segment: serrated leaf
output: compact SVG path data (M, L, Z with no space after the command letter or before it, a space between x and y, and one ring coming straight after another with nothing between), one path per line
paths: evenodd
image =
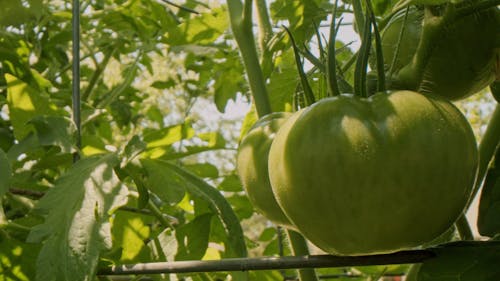
M62 153L70 153L74 152L73 144L75 143L75 139L76 127L71 119L65 117L59 116L38 116L33 119L28 122L28 123L33 125L35 130L36 135L40 144L44 146L58 146L61 150Z
M446 244L432 249L437 257L424 261L418 273L417 281L489 281L500 280L500 246L500 241L463 241Z
M37 260L37 267L36 280L41 281L72 280L93 280L101 251L110 248L111 238L109 219L113 211L127 202L127 190L115 174L113 168L119 162L115 154L110 154L103 156L86 158L79 161L56 181L55 186L37 203L36 211L45 216L45 222L33 228L28 237L29 242L44 242Z
M274 71L271 75L270 82L267 86L270 101L272 109L276 112L283 111L292 111L292 105L293 93L295 93L299 81L293 50L289 50L282 55L279 60L276 61L276 67L278 71Z
M10 118L16 139L20 140L27 136L32 128L31 126L27 126L28 121L38 116L49 115L59 115L55 109L55 106L50 103L48 97L43 95L42 93L16 77L6 73L5 78L7 82L7 100L9 108Z
M480 235L492 237L500 233L500 219L499 221L500 213L500 149L497 149L494 160L487 173L483 186L480 199L477 224Z
M171 45L183 45L193 43L206 44L210 44L227 30L229 22L225 8L223 7L210 9L210 13L204 13L195 17L171 30L168 35L167 42Z

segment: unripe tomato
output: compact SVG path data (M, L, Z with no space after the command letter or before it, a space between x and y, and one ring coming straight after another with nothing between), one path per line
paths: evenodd
M237 162L237 171L248 196L251 202L256 209L270 220L280 225L293 227L275 200L269 181L268 170L268 154L275 135L279 128L292 113L279 112L267 115L257 121L240 143L238 151Z
M397 50L397 57L392 70L396 74L401 68L410 63L416 51L421 34L422 29L423 11L422 11L415 7L411 7L405 19L406 10L401 10L391 18L381 35L381 41L384 61L386 72L390 68ZM403 33L400 40L400 34L404 25Z
M345 95L324 99L294 114L284 123L273 141L269 155L269 173L271 185L276 198L283 211L300 232L313 243L327 252L334 254L351 255L382 253L411 248L432 240L448 229L463 211L469 199L476 176L478 161L477 145L470 125L458 109L445 99L409 91L398 91L390 93L377 93L369 98Z
M500 34L500 10L495 7L479 11L473 14L456 18L452 12L443 16L434 16L428 11L425 15L421 39L412 62L401 70L397 76L395 84L396 88L413 90L423 93L431 93L453 100L463 99L483 89L495 80L495 71L496 59L500 52L498 41Z

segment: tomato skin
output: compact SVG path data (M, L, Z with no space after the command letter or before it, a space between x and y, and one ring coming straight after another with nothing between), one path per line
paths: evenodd
M353 255L384 253L415 247L431 240L447 230L461 213L469 199L476 175L478 162L477 146L470 125L457 108L446 100L409 91L399 91L390 93L378 93L367 99L347 95L324 99L309 107L292 115L282 126L274 140L269 155L269 173L272 189L281 208L299 231L315 245L332 254Z
M446 98L450 100L459 100L467 97L483 89L495 80L495 71L496 57L500 55L500 47L494 38L500 37L500 10L495 7L479 11L473 14L448 20L454 16L453 12L440 16L434 16L428 11L425 15L421 38L416 52L411 63L405 66L397 75L394 88L414 90L423 93L432 93Z
M276 112L265 116L257 121L242 140L238 148L237 165L237 171L246 192L251 202L256 209L270 220L280 225L293 228L290 222L277 203L270 185L268 173L268 154L275 135L279 128L292 113Z

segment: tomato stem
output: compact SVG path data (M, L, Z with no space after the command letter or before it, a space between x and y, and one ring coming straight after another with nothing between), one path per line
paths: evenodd
M286 232L292 249L293 256L309 256L309 250L306 241L301 234L287 228ZM314 269L300 269L299 272L300 281L317 281L318 278Z
M283 26L290 38L292 45L297 68L301 82L301 83L304 93L307 107L315 102L315 98L309 83L307 79L307 76L304 71L303 67L303 63L301 62L299 50L298 49L292 34L291 33L285 26Z
M266 1L264 0L256 0L255 5L256 8L257 22L259 29L258 40L258 44L260 51L260 62L261 68L263 72L264 77L268 77L268 76L272 70L273 66L272 54L271 49L267 46L269 42L273 35L272 24L269 14Z
M370 17L370 21L373 27L373 33L375 37L375 53L376 57L377 79L377 91L381 92L386 90L385 73L384 60L382 50L382 46L380 34L375 16L372 5L371 0L366 0L367 12Z
M244 6L240 0L227 0L227 4L229 12L231 26L234 37L238 45L246 71L250 88L255 104L257 112L260 117L272 112L269 100L264 77L260 66L252 28L252 0L245 0Z
M340 95L340 92L337 81L336 51L335 49L336 37L338 30L335 23L336 19L336 14L337 10L338 0L336 0L333 8L331 25L330 26L329 41L328 45L327 64L327 73L328 91L331 96L336 96Z
M489 122L486 130L481 140L479 147L479 165L476 182L474 188L472 196L470 202L475 197L481 187L486 174L487 169L500 142L500 106L497 104L495 109Z
M368 61L371 47L371 26L370 17L367 12L364 24L364 32L362 37L360 49L357 57L355 70L354 77L354 93L362 97L368 97L368 93L367 89L366 80Z

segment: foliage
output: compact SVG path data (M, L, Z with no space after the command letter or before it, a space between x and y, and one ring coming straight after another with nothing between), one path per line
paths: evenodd
M236 151L241 132L247 131L257 119L243 60L232 29L228 6L217 1L180 0L182 7L165 0L80 0L80 81L72 80L72 0L0 0L0 168L0 276L2 280L95 280L100 269L114 264L290 254L290 246L274 225L254 211L236 174ZM328 60L320 55L327 47L321 26L330 18L333 2L326 0L276 0L270 1L256 0L261 8L256 11L258 27L256 45L271 109L275 111L291 111L304 105L303 93L290 40L281 25L288 27L307 63L305 73L318 99L327 94L327 82L321 71ZM196 273L151 276L155 280L175 280L183 278L194 280L283 280L283 275L296 276L295 270L279 271ZM479 136L488 119L493 100L483 94L462 103ZM352 82L355 74L351 59L357 50L346 42L336 40L340 82ZM372 280L387 271L383 266L368 270L350 268L317 270L321 274L339 275L339 280ZM402 6L409 3L382 0L373 2L377 19L382 24L395 5ZM81 123L75 123L72 92L74 83L79 83ZM339 2L336 15L351 18L354 1ZM489 187L495 186L492 170ZM407 268L398 268L403 275Z

